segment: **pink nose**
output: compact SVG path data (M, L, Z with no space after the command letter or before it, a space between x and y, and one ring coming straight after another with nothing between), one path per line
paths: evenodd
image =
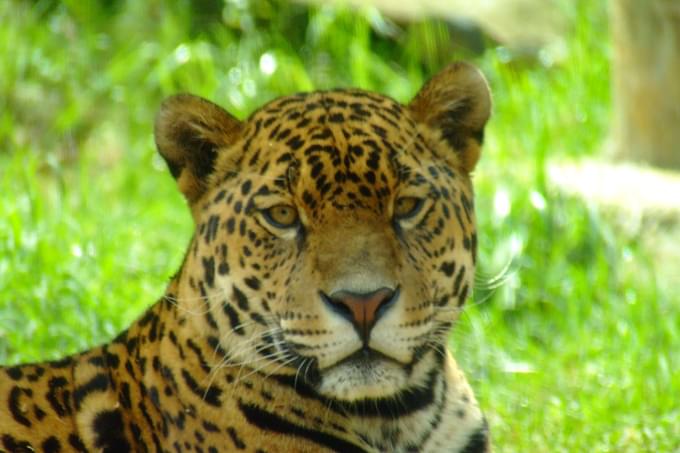
M394 303L398 298L399 289L395 290L387 288L382 288L369 293L356 293L342 290L334 292L331 296L325 296L322 292L322 297L331 307L335 312L341 315L352 323L355 329L364 342L367 343L372 329L377 321Z

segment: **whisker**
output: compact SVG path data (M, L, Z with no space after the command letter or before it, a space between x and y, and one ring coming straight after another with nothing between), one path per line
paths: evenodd
M307 362L313 360L310 358L305 358L300 364L297 369L296 372L294 382L294 388L297 389L297 383L300 372ZM304 375L303 373L303 377L304 379Z
M257 324L255 321L249 320L241 323L230 329L221 336L218 342L213 351L213 358L217 353L218 349L233 335L238 332L238 330ZM239 347L246 345L250 342L254 342L260 340L262 336L272 334L276 332L279 328L278 325L267 330L260 332L256 335L254 335L247 339L239 343Z
M269 373L264 376L265 380L269 378L271 376L277 371L283 367L287 366L295 362L299 358L295 357L290 357L289 359L281 363L273 370Z
M263 356L250 360L243 360L239 362L234 362L232 357L226 356L219 361L218 363L211 365L211 370L209 374L209 380L208 387L209 387L215 376L219 371L225 368L236 366L241 366L269 359L269 358L274 357L278 354L278 350L277 352ZM257 346L250 345L247 350L246 348L246 353L251 353L257 351Z
M183 296L182 297L176 296L165 296L166 299L174 303L191 302L211 300L224 297L228 294L222 287L213 294L199 295L189 297Z
M271 364L267 363L262 366L251 370L250 372L243 376L240 375L244 367L240 367L239 374L232 385L232 393L231 398L233 398L233 394L236 389L238 384L250 376L261 371ZM275 372L279 370L279 369L292 363L297 359L293 357L283 362L276 366L274 370L265 377L271 376Z
M260 341L262 341L262 337L276 332L279 328L272 328L250 338L238 343L238 354L241 358L248 355L259 350L257 349L261 347ZM228 366L233 365L240 362L233 362L234 356L227 353L218 365L224 365Z
M209 303L212 301L219 299L224 299L228 294L223 290L221 290L214 294L203 296L187 297L165 296L165 300L166 300L183 312L195 316L203 315L211 310ZM194 303L197 302L202 302L206 304L206 309L202 311L195 310L191 308L186 307L185 304L190 303Z
M497 273L488 277L479 272L477 272L474 278L476 288L484 290L491 290L496 289L506 283L511 276L516 272L513 268L515 268L517 255L512 255L508 260L501 270Z

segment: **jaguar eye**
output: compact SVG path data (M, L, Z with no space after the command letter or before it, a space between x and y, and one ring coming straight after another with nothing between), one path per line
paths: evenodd
M276 205L262 211L263 214L266 220L274 226L278 228L290 228L297 225L299 218L298 211L292 206L280 204L281 205Z
M396 200L394 208L394 214L395 218L400 219L407 219L415 216L421 209L425 201L421 198L413 197L402 197Z

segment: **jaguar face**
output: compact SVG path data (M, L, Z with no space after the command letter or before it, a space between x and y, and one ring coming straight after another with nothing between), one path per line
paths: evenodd
M212 103L183 94L165 102L156 124L157 144L191 206L197 229L181 272L186 294L196 294L187 310L204 314L191 319L225 357L213 366L244 366L258 372L287 374L327 398L350 402L396 398L427 383L432 371L442 364L448 334L473 286L476 234L470 173L477 161L483 128L489 115L490 100L486 83L477 70L466 64L452 65L429 82L407 107L383 96L358 90L338 90L288 96L269 103L241 123Z

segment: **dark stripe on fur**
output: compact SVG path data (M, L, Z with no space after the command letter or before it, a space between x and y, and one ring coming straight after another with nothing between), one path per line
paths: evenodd
M489 451L488 426L486 419L483 419L483 423L470 437L465 447L461 451L461 453L485 453Z
M239 402L239 408L249 422L261 429L290 436L302 437L317 444L336 451L346 453L365 453L364 450L344 440L323 432L318 431L297 425L275 414L266 411L254 405Z
M281 384L294 389L301 396L318 400L325 406L337 413L367 417L377 417L394 419L410 415L415 412L425 408L434 402L434 391L436 378L439 374L437 370L432 370L429 374L427 380L424 384L417 387L404 390L389 398L375 399L368 399L352 402L330 399L318 394L312 387L295 379L295 376L275 375L270 377Z
M101 411L95 418L93 424L93 430L96 435L94 445L104 453L123 453L131 451L131 446L125 438L125 429L122 416L119 410Z
M74 394L74 400L76 408L79 410L84 399L90 394L96 392L103 392L107 390L109 383L109 379L107 375L102 373L96 375L89 381L85 384L75 389Z

